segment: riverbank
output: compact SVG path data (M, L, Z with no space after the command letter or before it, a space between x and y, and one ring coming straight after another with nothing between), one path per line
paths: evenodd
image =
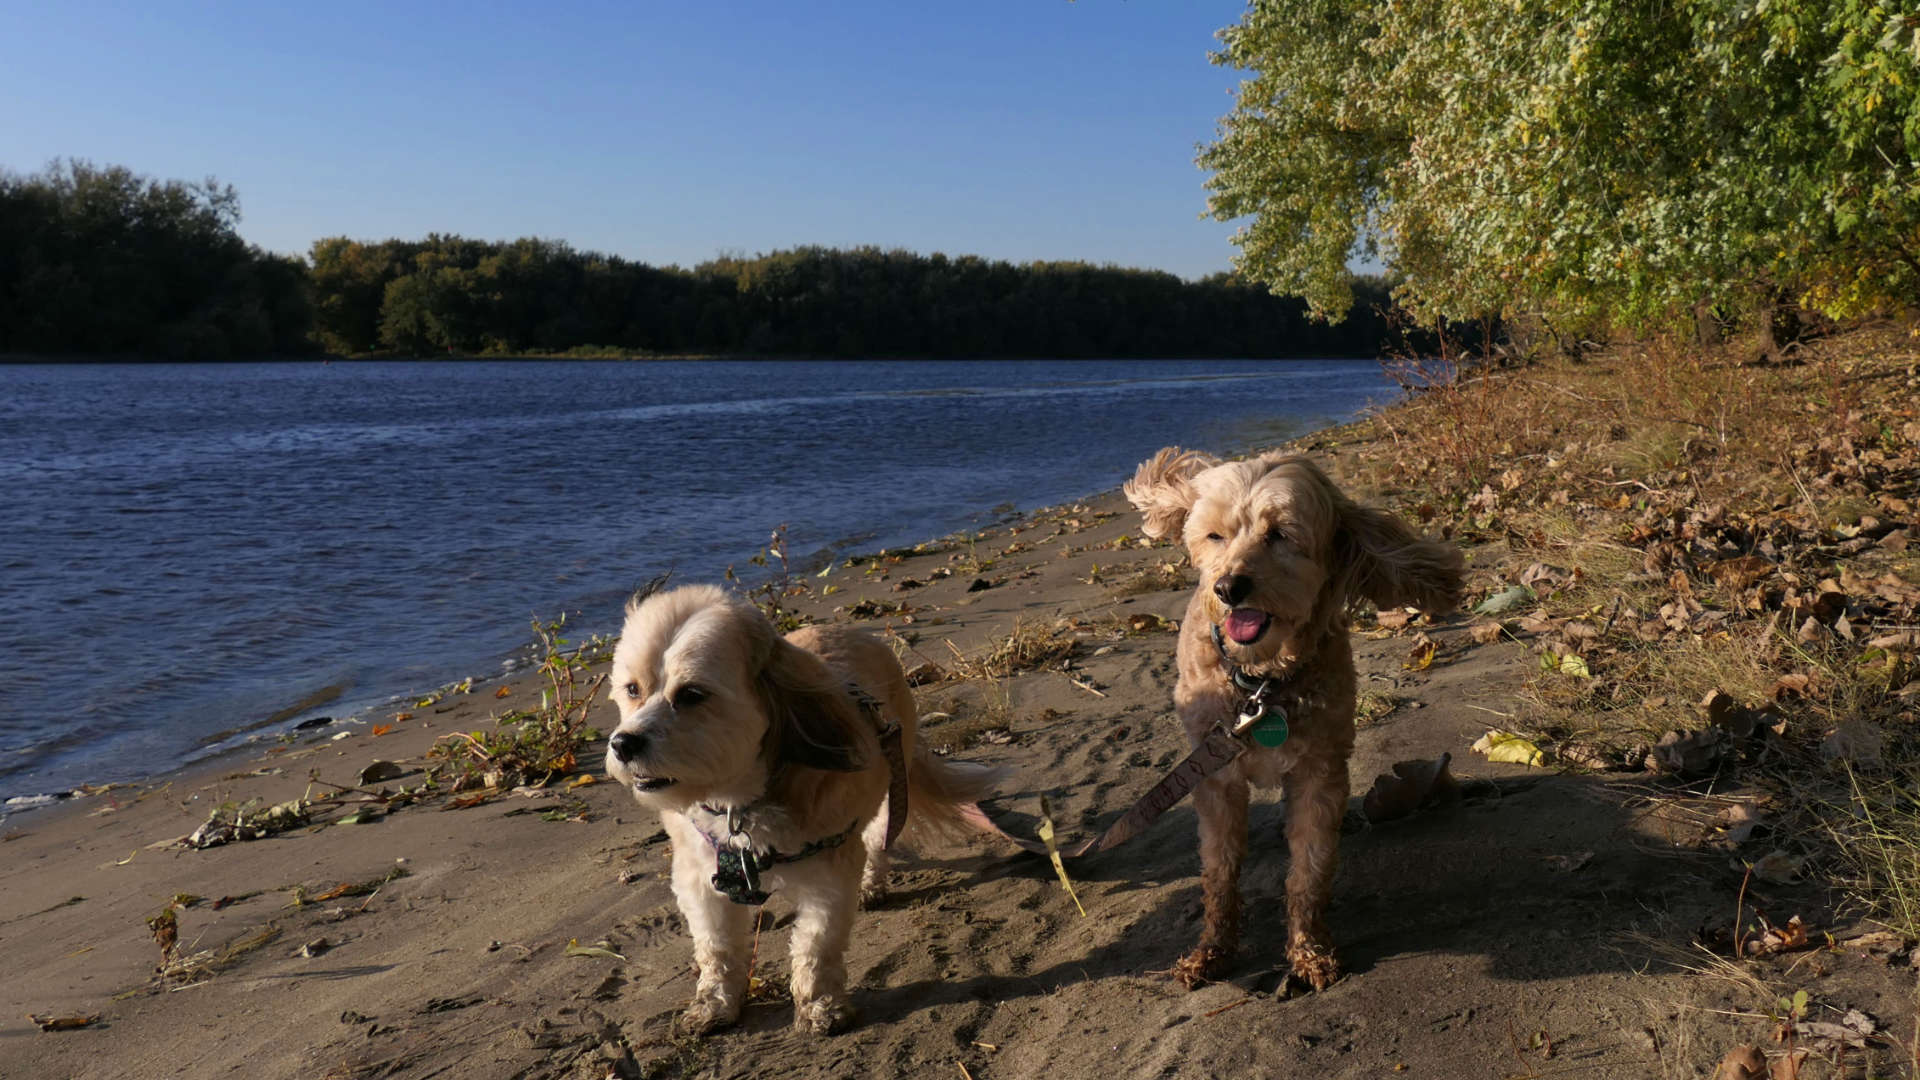
M1199 932L1192 810L1182 804L1131 844L1074 867L1083 918L1043 862L984 842L901 857L892 901L859 917L849 957L861 1022L831 1041L791 1033L783 986L788 908L776 895L757 956L762 987L739 1029L697 1043L673 1037L669 1022L690 992L690 948L670 897L658 824L589 768L545 789L435 796L379 814L410 786L434 741L540 697L528 678L424 703L343 738L291 743L211 771L103 793L8 822L0 846L0 934L13 968L0 1016L97 1018L77 1030L41 1032L20 1018L0 1026L0 1075L370 1077L955 1075L1085 1080L1131 1074L1702 1077L1736 1044L1752 1044L1814 1077L1911 1074L1917 989L1897 903L1863 886L1817 795L1858 777L1867 792L1912 781L1909 674L1893 592L1913 569L1895 535L1912 524L1914 350L1891 333L1788 368L1748 368L1728 354L1677 370L1671 357L1622 350L1582 365L1503 373L1301 441L1345 484L1468 546L1472 603L1494 609L1428 623L1388 613L1355 624L1363 694L1354 794L1330 922L1349 974L1321 994L1276 998L1284 941L1278 793L1256 796L1244 951L1228 980L1188 994L1161 974ZM1047 793L1063 833L1086 836L1153 783L1185 746L1170 713L1174 635L1193 576L1173 547L1142 544L1134 514L1112 493L879 557L842 561L783 602L810 618L853 620L891 635L909 662L943 669L916 691L933 745L1017 770L993 812L1018 828ZM1376 775L1448 753L1463 788L1459 806L1371 823L1357 804ZM334 789L359 788L277 835L198 850L177 846L220 804L270 806ZM1514 732L1540 750L1542 765L1491 762L1469 749L1492 727ZM174 965L163 977L148 922L180 895ZM1844 719L1869 721L1882 735L1877 762L1845 741L1826 751ZM1764 567L1740 562L1726 524L1740 524ZM1701 705L1709 677L1733 703ZM1894 818L1879 849L1900 851Z

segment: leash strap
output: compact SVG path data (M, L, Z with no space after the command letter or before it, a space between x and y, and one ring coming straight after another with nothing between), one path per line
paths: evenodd
M899 722L886 719L882 704L856 683L849 681L846 688L858 706L876 726L889 771L888 816L884 847L890 849L907 822L909 811L909 773L903 745L903 731Z
M1178 803L1202 781L1239 757L1248 748L1241 740L1216 729L1103 833L1074 849L1060 852L1062 858L1074 858L1111 849L1139 835L1155 820ZM974 827L999 835L1027 851L1042 855L1049 854L1041 842L1011 835L994 822L974 803L961 808L962 816Z
M881 745L889 767L888 817L884 846L890 849L907 822L909 810L909 775L904 753L902 727L896 722L890 722L881 732Z

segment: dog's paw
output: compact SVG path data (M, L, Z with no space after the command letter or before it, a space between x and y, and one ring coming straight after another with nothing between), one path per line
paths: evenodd
M740 1009L715 998L696 998L680 1015L675 1026L680 1033L692 1036L703 1036L731 1025L739 1019Z
M818 1035L833 1035L845 1030L855 1018L855 1009L843 1000L830 997L823 997L804 1002L795 1002L794 1027Z
M1226 970L1229 958L1226 952L1216 946L1199 946L1176 962L1171 971L1172 977L1186 988L1192 990L1213 981Z
M1340 977L1338 962L1331 952L1307 943L1300 943L1290 947L1288 956L1293 975L1310 986L1316 991L1324 990Z
M883 907L889 898L890 891L886 882L882 881L875 883L863 883L860 894L860 905L863 910L873 910Z

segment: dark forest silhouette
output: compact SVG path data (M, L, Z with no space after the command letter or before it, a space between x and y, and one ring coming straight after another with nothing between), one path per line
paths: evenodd
M219 360L325 351L342 355L715 354L854 356L1229 357L1376 355L1389 338L1385 284L1362 278L1354 315L1335 327L1308 319L1304 304L1224 273L1191 283L1169 273L1074 262L1010 262L874 248L803 247L749 258L724 256L689 269L658 267L535 237L502 242L435 234L420 240L327 238L314 243L307 261L269 254L237 237L238 196L217 182L156 181L126 169L67 161L30 176L0 172L0 354Z

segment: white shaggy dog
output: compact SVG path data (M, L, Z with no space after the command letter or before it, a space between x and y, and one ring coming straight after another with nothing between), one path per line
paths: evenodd
M887 647L866 633L847 627L807 627L782 639L758 609L716 587L691 586L651 595L645 590L630 603L609 679L622 717L605 755L609 776L627 785L641 804L658 810L672 843L672 886L694 942L699 981L680 1026L701 1034L737 1021L747 992L753 920L766 895L778 890L796 906L790 961L795 1026L826 1035L843 1029L854 1015L847 994L844 955L857 905L885 894L888 842L910 812L915 825L964 832L959 809L986 795L998 771L932 757L915 747L916 709L900 665Z

